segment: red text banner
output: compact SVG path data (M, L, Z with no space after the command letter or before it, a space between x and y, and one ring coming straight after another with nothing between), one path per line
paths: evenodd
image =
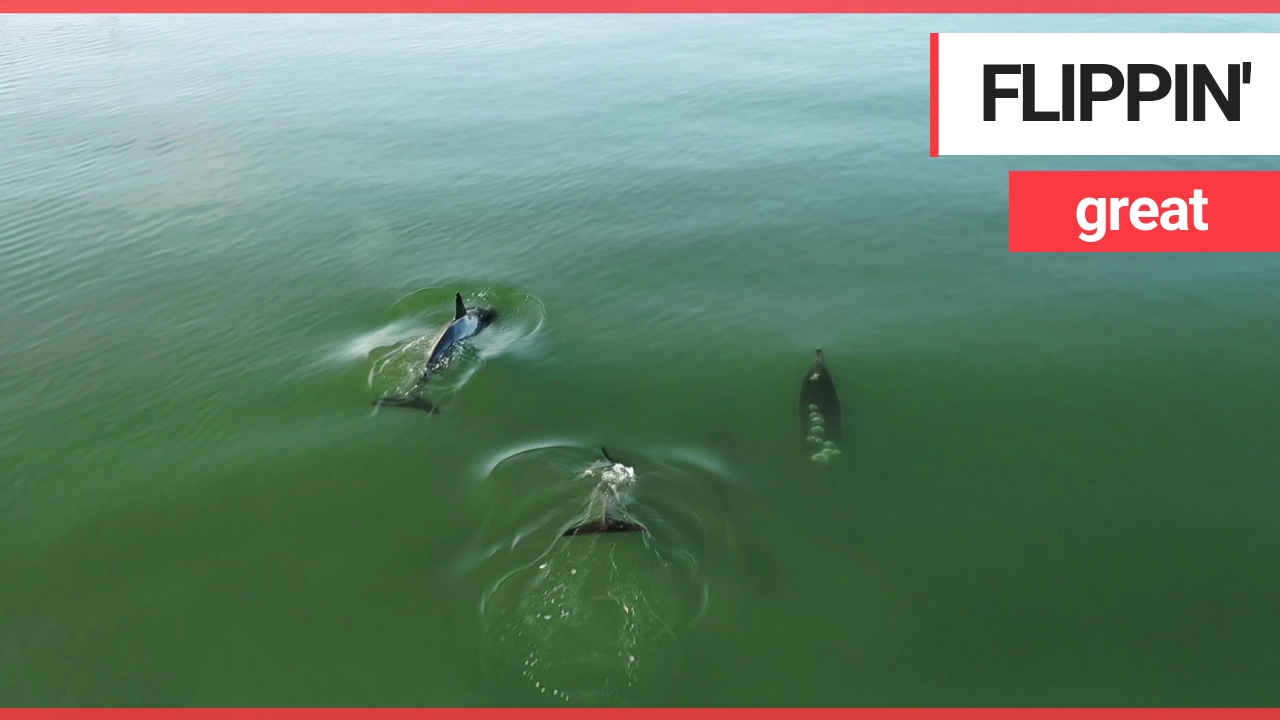
M1280 171L1012 171L1009 178L1009 250L1016 252L1280 252L1280 228L1275 198L1280 197Z

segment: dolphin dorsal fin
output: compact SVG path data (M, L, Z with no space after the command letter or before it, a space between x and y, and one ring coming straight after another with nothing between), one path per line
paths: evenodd
M455 320L462 318L467 312L463 299L460 293L455 293Z
M608 462L612 464L618 464L609 454L606 448L601 447L601 454L603 458Z

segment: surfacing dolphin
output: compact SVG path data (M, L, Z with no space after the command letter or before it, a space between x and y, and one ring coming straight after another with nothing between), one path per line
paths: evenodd
M799 404L800 423L808 442L816 446L818 451L811 459L821 463L829 462L832 457L840 454L838 447L842 439L841 402L837 394L834 382L826 366L821 348L815 350L814 360L802 383Z
M565 531L561 537L607 533L641 532L646 529L640 524L624 519L625 507L636 480L636 474L633 468L617 461L611 457L606 449L602 447L601 452L603 458L608 465L602 468L586 470L586 475L592 477L599 475L600 480L593 492L589 506L591 519Z
M666 463L633 467L605 450L585 467L579 448L552 448L542 456L520 453L521 459L491 473L495 490L504 486L511 491L513 504L541 490L531 486L558 485L558 490L528 505L517 522L501 523L496 546L484 541L485 559L503 572L484 571L486 577L501 576L486 592L479 608L484 630L482 664L496 692L519 706L570 705L592 707L651 705L678 675L682 653L681 632L700 615L708 597L708 584L693 558L699 543L685 534L684 520L701 529L696 518L683 518L679 508L663 522L660 537L650 537L632 511L639 511L641 483L650 480L647 468L658 478L668 469L681 478L693 480ZM572 519L551 509L570 497L581 503Z
M419 409L433 414L438 412L436 406L422 395L425 385L433 374L468 341L493 322L498 315L493 309L476 307L467 309L460 293L455 293L455 318L435 336L431 344L423 370L415 386L406 397L385 397L377 400L372 404Z

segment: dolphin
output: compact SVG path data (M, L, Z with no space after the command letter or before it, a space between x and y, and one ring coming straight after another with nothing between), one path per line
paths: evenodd
M484 553L494 572L486 575L501 578L488 588L479 607L484 639L480 659L492 688L513 704L528 706L565 704L592 708L643 705L662 693L678 675L683 646L680 633L699 617L707 601L709 583L695 560L696 546L682 541L681 517L673 517L666 543L651 539L624 505L628 489L640 479L649 482L646 465L638 471L602 448L599 460L567 470L566 462L582 462L577 448L555 448L540 462L517 462L490 475L496 484L508 488L513 498L530 493L530 482L576 493L583 502L588 490L592 498L571 521L543 524L552 508L539 500L518 513L522 521L493 524L502 538L496 546L487 541L481 547L509 547L511 551Z
M837 447L842 440L841 402L838 397L834 382L826 366L823 352L820 348L815 350L814 360L802 383L799 402L799 415L802 429L811 443L822 446L819 455L824 455L824 462L829 461L831 455L839 454Z
M586 477L599 475L600 480L593 492L590 504L592 519L570 528L563 533L561 537L608 533L643 532L645 527L624 518L625 505L636 479L636 474L633 468L613 459L603 446L600 453L608 465L603 468L586 470Z
M421 395L423 388L431 376L468 340L474 337L496 319L498 313L490 308L467 308L460 293L455 293L455 318L439 332L432 341L424 366L417 383L409 395L402 397L385 397L377 400L372 404L419 409L434 414L438 412L434 404Z

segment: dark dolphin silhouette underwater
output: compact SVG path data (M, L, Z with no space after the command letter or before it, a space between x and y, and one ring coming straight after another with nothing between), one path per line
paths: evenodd
M434 414L438 413L436 405L421 395L430 377L470 340L491 324L497 317L496 311L486 307L467 308L460 293L455 293L455 318L439 332L431 344L424 367L416 384L408 395L399 397L385 397L374 401L373 405L418 409Z
M816 452L811 459L820 463L826 463L840 454L839 446L843 440L842 407L834 382L826 366L824 354L820 348L815 350L814 360L802 383L799 401L799 414L802 431L806 437L806 441L814 446Z

